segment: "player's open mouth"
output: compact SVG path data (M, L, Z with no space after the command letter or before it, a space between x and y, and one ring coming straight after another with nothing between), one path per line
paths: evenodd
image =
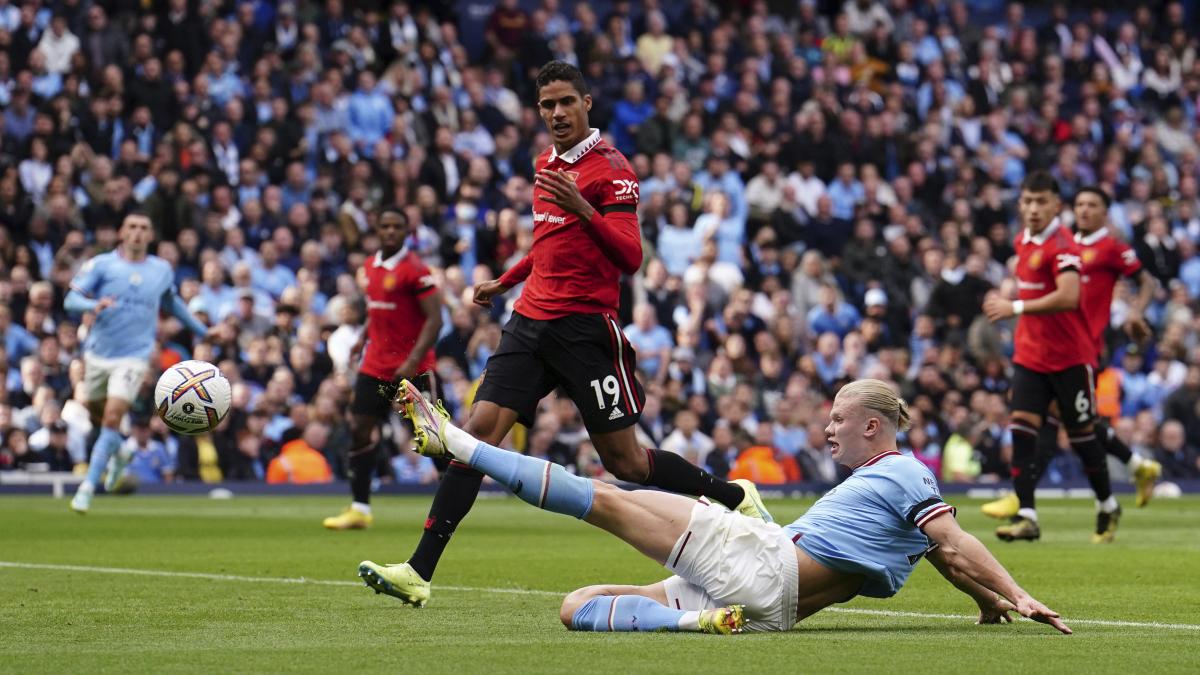
M572 126L568 123L557 123L552 126L553 132L560 135L564 135L570 132Z

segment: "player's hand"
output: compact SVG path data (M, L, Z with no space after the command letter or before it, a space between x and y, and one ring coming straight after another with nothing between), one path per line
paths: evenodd
M473 302L478 306L488 308L492 307L492 298L498 295L502 295L510 289L500 283L498 279L477 284L474 288Z
M1016 602L1016 610L1023 616L1034 621L1047 624L1064 634L1072 634L1072 630L1062 621L1060 615L1032 597L1026 597Z
M231 342L235 339L236 335L235 329L230 325L226 323L218 323L208 329L207 337L211 340L216 342L223 343Z
M352 346L349 353L349 363L354 364L358 362L362 352L365 347L365 335L357 340Z
M1125 333L1135 342L1139 344L1143 343L1151 334L1151 330L1149 325L1143 316L1139 315L1131 315L1124 324Z
M991 322L995 322L1003 320L1014 316L1012 302L1002 297L998 294L990 294L986 296L982 307L985 314Z
M100 299L95 307L95 312L99 313L115 305L115 299L109 295Z
M594 211L593 207L585 200L575 182L568 177L564 172L541 169L537 174L535 181L536 186L540 187L547 193L540 196L540 199L557 205L564 210L577 216L582 220L589 220Z
M980 612L979 617L976 622L977 625L1010 623L1014 620L1009 616L1008 612L1016 610L1016 606L1004 598L997 594L989 601L982 601L978 602Z
M395 370L393 377L393 381L398 382L402 379L406 379L411 380L416 374L419 363L407 359Z

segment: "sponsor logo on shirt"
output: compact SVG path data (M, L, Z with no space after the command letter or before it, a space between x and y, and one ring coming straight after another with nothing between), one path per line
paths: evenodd
M625 179L613 179L613 183L615 187L615 197L622 200L637 200L639 197L639 185L637 181Z
M534 211L533 220L536 222L547 222L551 224L565 224L566 220L566 216L557 216L543 212L538 212Z
M614 407L610 413L608 417L610 421L619 419L624 417L624 413L618 408Z

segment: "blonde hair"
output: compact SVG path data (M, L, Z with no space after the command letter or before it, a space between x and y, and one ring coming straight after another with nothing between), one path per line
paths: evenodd
M837 397L851 397L858 404L882 415L898 432L908 429L911 423L908 405L887 382L876 379L862 379L846 384L839 390Z

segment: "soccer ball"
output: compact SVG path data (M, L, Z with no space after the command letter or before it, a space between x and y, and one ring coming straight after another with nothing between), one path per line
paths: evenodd
M178 363L167 369L160 377L155 388L156 409L159 416L171 430L184 435L198 435L213 431L228 414L231 404L231 385L214 364L197 360L189 360Z

